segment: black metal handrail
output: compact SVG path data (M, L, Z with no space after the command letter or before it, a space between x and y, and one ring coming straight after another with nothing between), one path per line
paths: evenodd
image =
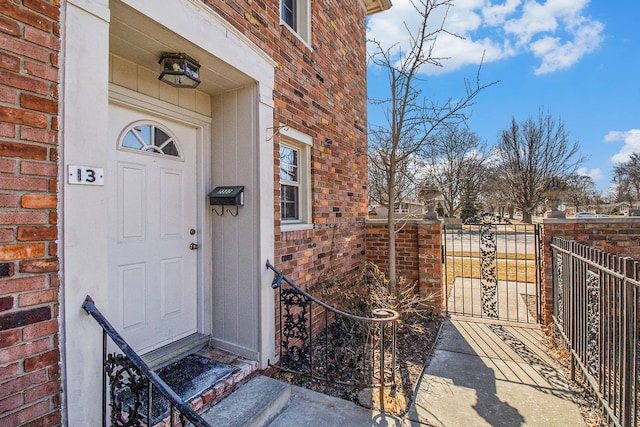
M170 425L174 427L175 410L178 411L181 425L185 425L185 419L197 427L212 427L203 419L168 386L141 358L129 345L97 308L92 298L88 294L82 306L87 313L93 317L103 330L103 363L104 367L103 426L107 426L107 405L111 406L110 419L114 425L138 426L146 418L146 425L153 425L152 419L153 389L158 390L162 396L168 400L170 405ZM147 389L146 415L139 413L141 406L137 404L126 407L113 401L114 395L128 387L134 393ZM127 379L118 385L110 384L111 403L106 393L108 380L107 371L117 371L118 375L126 375ZM108 354L107 345L107 335L118 347L124 355ZM136 387L133 383L146 379L146 385ZM140 396L136 396L136 401L139 402ZM118 365L117 369L114 365Z
M379 308L372 310L373 317L365 317L348 313L331 306L309 294L278 270L267 259L266 266L275 273L271 288L279 290L279 314L280 322L279 335L280 339L279 352L280 365L276 367L289 372L305 375L319 380L366 387L379 387L380 405L384 405L384 388L396 386L396 332L399 315L396 311L388 308ZM362 356L358 359L365 365L370 364L372 369L371 376L367 376L367 366L356 366L349 357L358 353L358 349L348 349L348 344L352 330L344 329L345 322L353 322L357 325L372 325L378 327L378 367L375 366L374 344L370 349L372 358L364 354L370 348L362 349ZM329 367L330 347L334 362L347 361L346 370L352 369L362 373L361 378L377 378L377 382L371 381L354 381L353 376L348 380L331 380L337 376ZM314 340L323 335L324 354L315 357ZM319 357L325 363L323 368L318 367L313 361ZM330 337L333 328L333 338L339 342L330 342ZM392 356L390 362L386 357L387 352ZM385 329L390 329L389 338L385 333ZM283 282L288 285L289 289L283 289ZM313 308L313 304L320 306L319 310ZM342 329L335 324L341 323ZM317 373L324 371L323 375Z

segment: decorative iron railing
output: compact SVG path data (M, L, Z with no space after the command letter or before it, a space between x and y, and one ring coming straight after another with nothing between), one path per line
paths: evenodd
M178 425L183 426L188 425L187 421L198 427L211 427L208 423L204 420L167 385L157 374L153 372L133 349L126 342L104 316L96 307L92 298L88 294L82 306L87 313L93 317L103 330L103 404L102 408L103 427L108 425L117 427L152 426L159 422L163 422L168 417L170 426ZM122 353L108 353L108 337L115 343ZM159 401L166 402L159 405L153 405ZM164 410L165 406L169 407L168 412Z
M639 358L640 328L639 322L640 296L640 264L632 259L619 257L595 248L553 237L551 245L553 272L554 324L570 350L571 356L571 379L576 380L576 370L580 371L582 380L596 395L605 415L612 424L618 426L636 426L640 425L639 399L640 367Z
M279 369L317 380L360 388L370 387L378 388L380 405L384 405L384 389L396 387L396 332L399 315L395 310L384 308L374 309L371 317L357 316L337 309L319 300L303 290L267 261L265 265L275 273L271 287L279 291L278 305L279 321Z

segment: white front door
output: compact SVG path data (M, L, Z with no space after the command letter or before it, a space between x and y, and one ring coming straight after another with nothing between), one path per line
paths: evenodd
M112 145L112 177L105 177L105 183L110 189L110 225L110 309L116 327L131 346L141 354L197 332L198 265L197 246L200 240L197 219L197 174L196 161L198 129L177 121L117 105L109 104L109 140Z

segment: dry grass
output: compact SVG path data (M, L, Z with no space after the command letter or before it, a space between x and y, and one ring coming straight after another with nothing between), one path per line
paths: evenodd
M496 259L523 260L528 260L535 261L536 257L534 253L496 253ZM447 251L447 257L459 257L478 258L482 258L482 253L479 251L469 251L463 250L461 251Z
M517 259L511 258L498 258L496 261L496 268L497 280L501 281L520 282L536 282L536 264L534 258L521 256ZM447 256L446 265L447 286L451 287L456 277L473 278L481 278L481 259L478 257L469 257Z

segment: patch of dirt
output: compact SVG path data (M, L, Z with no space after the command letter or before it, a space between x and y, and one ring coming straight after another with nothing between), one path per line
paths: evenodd
M398 331L397 340L397 367L401 377L401 386L399 391L403 393L408 404L413 400L413 395L423 370L428 362L436 342L443 319L435 315L430 319L423 319L419 318L411 319L404 324Z

